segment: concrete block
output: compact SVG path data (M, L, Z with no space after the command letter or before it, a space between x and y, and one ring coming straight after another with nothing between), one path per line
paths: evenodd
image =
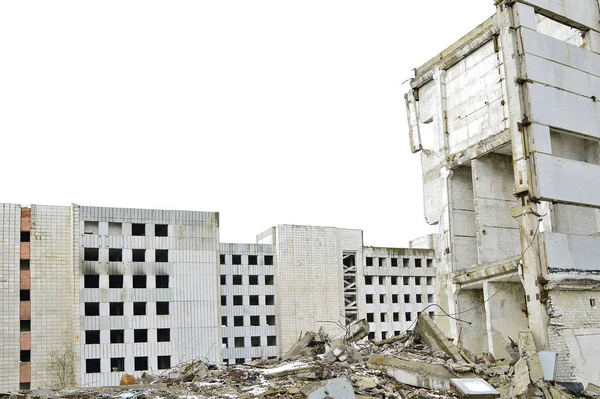
M481 378L454 378L450 380L452 385L458 389L462 393L464 397L469 398L487 399L491 399L499 397L500 393L484 380Z
M446 337L429 316L425 314L421 314L416 325L415 330L422 341L433 348L444 352L451 356L453 360L459 363L463 363L464 360L456 346L446 338Z
M334 379L310 383L303 387L300 391L309 399L322 399L326 398L331 399L355 399L356 397L351 382L344 378L337 378L339 379Z
M450 378L456 377L442 366L434 364L425 363L414 361L407 361L391 357L373 354L369 358L367 365L370 368L386 372L390 376L394 378L401 383L417 387L436 390L450 390Z

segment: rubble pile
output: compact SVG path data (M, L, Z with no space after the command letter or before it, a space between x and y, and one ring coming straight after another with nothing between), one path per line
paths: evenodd
M445 338L428 316L421 315L414 330L377 342L363 341L368 333L368 324L363 320L351 326L342 338L333 339L323 332L308 332L279 360L256 360L247 364L219 367L196 360L180 364L159 374L154 375L145 373L135 381L135 385L58 391L36 390L19 395L19 399L68 398L140 399L263 398L356 399L383 398L528 398L565 399L577 396L562 386L545 380L543 367L529 332L519 333L518 359L496 359L490 354L475 356L457 347ZM589 390L580 394L594 395ZM127 382L126 374L121 381Z

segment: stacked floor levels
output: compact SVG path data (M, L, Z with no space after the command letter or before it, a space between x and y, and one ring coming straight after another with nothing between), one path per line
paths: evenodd
M363 248L362 231L327 227L279 225L259 235L256 244L219 244L219 213L70 206L33 206L25 208L12 204L0 204L0 286L3 324L0 333L0 391L85 385L90 386L117 385L124 372L139 376L144 372L157 373L181 362L198 358L216 364L244 363L253 359L277 357L288 350L302 332L323 330L334 335L344 333L339 326L361 318L369 318L372 338L382 338L410 327L417 314L433 301L433 249ZM373 268L373 258L387 265Z

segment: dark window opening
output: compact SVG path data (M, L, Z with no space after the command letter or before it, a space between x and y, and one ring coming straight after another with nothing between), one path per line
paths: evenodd
M391 279L391 285L397 285L397 283L398 277L396 276L392 276Z
M410 294L404 294L404 303L410 303Z
M20 290L20 301L22 302L26 302L30 301L30 290Z
M30 242L30 231L21 231L20 234L20 242Z
M100 307L98 302L88 302L84 304L84 312L85 316L99 316L100 310L99 312Z
M382 340L385 340L387 337L387 333L386 331L382 331Z
M274 285L274 276L272 275L265 275L265 285Z
M394 312L393 315L393 320L394 322L398 322L400 321L399 316L399 312Z
M372 276L365 276L365 285L372 285Z
M429 313L429 317L433 319L435 314L434 311L430 311Z
M276 324L275 321L275 315L267 315L266 318L266 324L270 326L274 326Z
M396 330L394 332L394 336L398 336L402 333L400 331Z
M379 303L383 304L384 302L385 304L385 294L380 294L379 297Z
M410 259L408 258L403 258L403 267L409 267L409 265Z
M146 342L148 341L148 330L146 329L134 329L134 341L135 343Z
M27 382L28 383L20 383L19 386L19 390L22 391L27 391L31 389L31 383Z
M271 255L265 255L264 258L264 264L267 265L273 265L273 256Z
M398 258L391 258L391 266L394 267L398 267Z
M369 332L368 337L369 340L374 340L375 338L375 333L373 332Z
M111 358L110 361L111 372L120 372L124 371L125 367L125 359L123 358Z
M415 278L415 285L420 285L421 283L421 277L418 276L413 278Z
M170 368L171 366L171 356L165 355L163 356L158 356L157 359L157 368L160 370L165 370Z
M429 267L433 267L433 259L426 259L426 267L431 268Z
M168 262L168 250L164 249L156 249L155 252L155 261L158 262Z
M366 266L373 266L373 257L367 257L365 258L366 262Z
M392 303L398 303L398 295L396 294L392 294Z
M265 298L265 305L273 305L275 304L274 295L266 295Z
M221 254L219 258L220 262L221 265L225 265L226 263L226 255L222 254Z
M20 270L30 270L30 260L21 259L20 262Z
M234 326L243 326L244 324L244 317L242 316L234 316Z
M249 278L249 285L258 285L258 275L250 275Z
M167 288L169 288L169 276L167 275L156 275L155 278L156 288L162 289Z
M367 321L370 322L374 322L374 313L367 313Z
M137 371L144 371L148 370L148 358L146 357L135 357L134 360L134 370Z
M427 277L426 280L426 285L431 286L433 285L433 277Z
M222 285L226 285L226 275L221 275L220 278L220 284Z
M170 342L170 329L168 328L161 328L157 329L157 342Z
M248 264L251 265L257 265L258 263L258 259L257 255L248 255Z
M234 295L233 298L233 305L236 306L242 306L243 304L243 296L239 295Z
M227 337L223 337L222 340L222 348L227 348L228 346L228 339Z
M276 336L267 336L267 346L276 346Z
M144 249L133 249L132 252L132 261L135 262L145 262L145 258L146 250Z
M366 303L369 304L373 303L373 295L371 294L367 294L366 297Z
M385 277L381 276L380 276L378 280L379 280L379 285L385 285Z
M227 304L227 297L226 295L222 295L221 298L221 306L226 306Z
M99 255L99 249L97 248L84 248L84 260L87 261L98 261Z
M242 275L233 275L233 285L242 285Z
M245 363L245 359L243 358L236 358L235 360L235 364L243 364Z
M145 275L133 275L132 278L133 284L133 288L135 289L139 289L146 288L147 286L147 276Z
M249 298L249 304L252 305L259 305L259 296L257 295L251 295Z
M122 302L110 302L109 305L109 314L112 316L123 316L124 314L124 303Z
M420 269L421 265L421 259L416 259L414 260L415 262L415 267L419 267Z
M109 288L113 288L117 289L119 288L123 288L123 276L121 275L109 275Z
M132 226L132 236L145 236L145 224L137 223L133 223Z
M30 332L31 330L31 324L30 320L21 320L20 323L20 332Z
M427 301L428 303L432 303L434 302L433 295L434 294L427 294Z
M253 326L259 326L260 324L260 317L255 315L256 316L250 316L250 325Z
M147 306L146 302L134 302L133 305L133 315L146 315L146 310Z
M251 339L251 346L254 347L261 347L260 336L252 336Z
M155 236L162 237L167 237L168 235L168 225L166 224L156 224L155 227Z
M241 265L242 263L242 256L240 255L232 255L232 264L235 265Z
M245 343L244 341L245 341L244 337L235 337L234 340L234 346L237 348L243 348Z
M89 330L85 331L85 344L99 344L100 342L100 330Z
M403 285L410 285L410 277L404 276L403 279Z
M109 248L109 261L112 262L122 262L122 249Z
M410 320L411 322L411 313L409 312L405 312L405 321L409 322Z
M343 255L343 265L346 266L350 267L355 266L355 254L351 254L345 253Z
M99 288L99 275L84 275L84 288Z
M385 267L386 265L386 258L379 257L381 258L378 259L378 263L379 267Z
M159 315L168 315L169 313L169 302L156 302L156 314Z
M124 343L124 330L110 330L110 342L111 344L115 344Z
M100 365L100 359L86 359L86 373L100 373L101 370Z
M386 313L380 313L380 321L382 322L386 322Z
M227 316L222 316L221 321L221 325L223 326L227 326Z
M416 294L416 303L422 303L422 295L420 294Z

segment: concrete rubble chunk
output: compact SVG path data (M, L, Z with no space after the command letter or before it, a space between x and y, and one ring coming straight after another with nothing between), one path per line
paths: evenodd
M361 319L351 324L348 328L348 332L345 338L345 342L352 342L350 343L356 342L367 336L369 332L369 325L366 319Z
M588 384L584 390L584 394L591 397L600 397L600 386L597 385L592 383L588 383Z
M415 331L420 339L426 344L435 349L441 350L450 356L456 363L464 363L465 361L457 346L450 342L429 316L421 313L416 324Z
M466 398L483 399L493 399L499 397L500 393L482 378L453 378L449 380L453 386Z
M303 337L294 344L282 358L284 360L292 360L297 358L301 356L303 350L308 347L308 346L315 338L316 334L312 332L307 332Z
M343 378L334 379L310 383L301 388L301 392L309 399L356 399L352 385L348 379Z

